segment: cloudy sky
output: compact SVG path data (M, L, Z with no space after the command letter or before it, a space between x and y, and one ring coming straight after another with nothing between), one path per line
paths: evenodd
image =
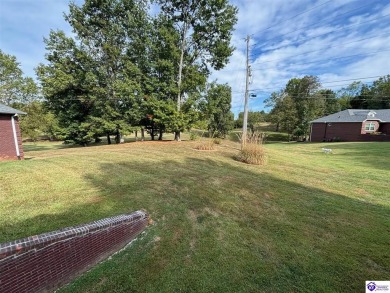
M260 110L264 108L263 102L271 92L281 90L289 79L309 75L317 75L324 87L336 90L357 80L369 83L379 77L390 73L390 1L386 0L296 0L292 1L282 0L231 0L239 9L238 21L232 42L236 49L227 66L222 71L212 73L212 79L217 79L219 83L227 83L232 87L233 95L232 109L235 114L243 110L245 85L246 36L250 36L249 53L252 72L250 91L257 96L250 98L249 110ZM72 28L64 21L63 14L68 11L68 0L0 0L0 49L6 53L16 56L25 75L35 77L34 67L44 61L45 50L43 40L49 33L50 29L60 29L70 34ZM77 4L83 0L76 0Z

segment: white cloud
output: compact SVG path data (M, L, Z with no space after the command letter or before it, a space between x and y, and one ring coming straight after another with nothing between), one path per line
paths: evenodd
M274 1L234 1L240 8L239 20L234 37L235 41L240 40L241 44L231 58L232 62L226 69L211 76L218 76L219 82L228 82L233 87L233 109L236 113L243 110L242 105L243 90L242 86L230 80L238 78L232 72L239 72L242 76L241 80L245 78L245 43L243 39L248 34L256 32L252 39L252 44L256 44L252 49L253 82L249 88L256 89L263 100L266 96L259 90L270 91L276 91L283 87L289 79L306 75L317 75L321 81L326 82L390 74L390 60L387 56L389 52L390 36L379 37L389 32L388 27L390 27L389 5L383 1L374 1L369 3L361 1L332 1L325 5L309 11L293 18L300 11L305 11L322 3L301 0L288 2L280 0ZM351 82L325 84L324 86L336 89ZM257 105L252 104L253 108L261 109L260 100L256 99ZM372 81L366 78L363 82ZM237 105L242 106L237 110Z

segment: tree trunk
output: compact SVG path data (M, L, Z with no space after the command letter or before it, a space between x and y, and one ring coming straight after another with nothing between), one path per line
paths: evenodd
M145 134L144 136L145 132L144 134L144 128L141 128L141 141L144 141L145 139Z
M154 134L155 130L153 125L152 125L150 133L151 137L151 140L154 141L154 140L155 132Z
M107 134L107 144L111 145L109 144L111 144L111 139L109 134Z
M137 141L138 137L138 135L137 137L138 132L139 131L135 130L135 141Z
M116 130L115 140L116 144L119 144L121 140L121 135L119 129Z
M160 140L160 142L163 138L163 129L161 126L159 129L159 136L158 140Z
M99 136L95 136L94 141L95 139L95 143L100 143L101 141L100 137Z
M180 135L180 131L176 131L175 134L175 141L181 141Z

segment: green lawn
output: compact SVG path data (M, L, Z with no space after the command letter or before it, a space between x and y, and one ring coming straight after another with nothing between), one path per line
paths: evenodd
M225 140L212 151L198 151L193 148L199 142L160 142L156 141L81 148L64 148L59 144L44 143L26 145L26 161L0 162L0 243L139 209L147 209L155 223L126 249L96 267L58 292L340 292L363 292L365 280L390 280L390 143L335 143L331 144L283 143L267 144L268 162L266 166L245 165L232 159L238 151L239 145ZM321 147L331 147L334 154L327 155L322 152Z

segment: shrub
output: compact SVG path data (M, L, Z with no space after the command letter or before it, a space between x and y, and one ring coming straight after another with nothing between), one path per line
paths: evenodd
M247 136L247 142L241 150L239 154L236 159L242 162L250 164L262 165L266 164L266 159L267 159L263 144L265 137L265 133L257 132L249 132ZM243 139L239 135L240 140Z
M253 143L248 143L248 144L244 146L237 157L237 160L248 164L265 165L267 159L265 150L263 146L264 145Z
M221 144L222 140L219 138L214 138L213 143L218 145Z

